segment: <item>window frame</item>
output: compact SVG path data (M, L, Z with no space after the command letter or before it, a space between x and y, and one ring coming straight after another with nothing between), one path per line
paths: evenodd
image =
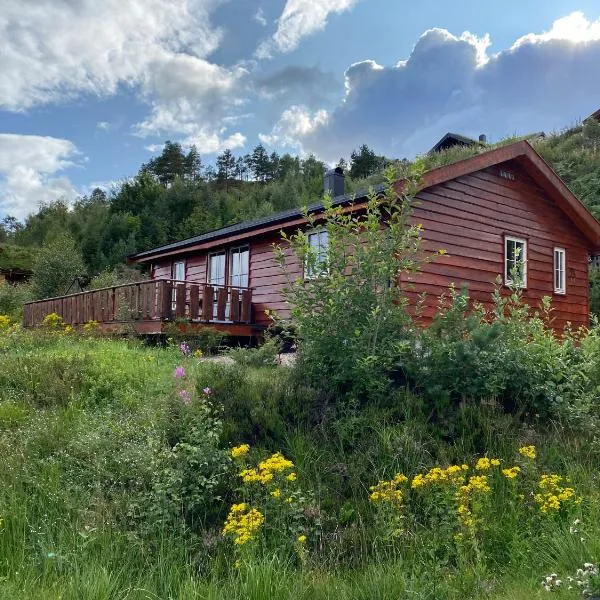
M250 280L250 245L248 244L232 247L228 251L228 265L226 265L227 271L227 280L230 287L245 289L249 288ZM244 273L234 275L233 270L233 263L234 265L233 257L236 252L240 254L246 251L247 255L247 269L245 274L247 283L246 286L234 285L233 282L233 277L239 277L244 275Z
M565 295L567 290L566 265L566 250L564 247L556 246L553 249L553 285L554 293L560 295ZM558 270L557 267L557 254L562 255L561 276L562 274L562 286L557 286L557 280L556 278Z
M227 258L228 254L227 250L222 250L218 251L212 252L208 254L206 270L206 280L207 284L212 286L223 287L227 286L228 276L228 262ZM212 262L212 258L218 256L224 256L223 265L223 283L214 283L212 279L211 266Z
M307 240L309 248L313 247L310 242L311 236L318 235L319 237L319 245L316 247L320 249L324 247L327 254L329 246L329 231L323 227L321 228L316 228L306 232ZM303 269L303 276L305 280L313 280L329 276L329 266L327 262L323 262L319 263L324 266L315 273L309 273L309 267L305 258ZM326 246L322 246L320 242L320 237L323 233L326 235L327 242ZM315 268L319 267L316 263ZM318 258L320 251L317 256Z
M180 260L176 260L172 261L171 266L171 278L173 281L182 282L186 281L186 273L187 267L185 258ZM183 274L183 278L181 279L176 278L176 272L177 270L176 265L182 265Z
M528 252L527 244L528 240L526 238L522 238L511 235L505 234L504 239L504 285L508 287L516 287L508 269L508 243L513 242L516 244L522 244L523 252L522 262L523 264L523 279L519 286L519 289L527 289L527 283L528 270L527 266Z

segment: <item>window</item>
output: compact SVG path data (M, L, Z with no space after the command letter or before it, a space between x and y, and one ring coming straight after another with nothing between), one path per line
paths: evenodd
M562 248L554 248L554 292L558 294L566 294L566 251Z
M229 284L232 286L247 288L249 281L249 247L242 247L240 248L235 248L230 251L230 265Z
M171 269L171 279L175 281L175 282L172 288L172 309L175 313L177 306L177 287L185 284L180 282L185 281L185 261L173 261Z
M324 229L308 233L308 242L310 250L305 262L305 278L310 279L317 278L326 275L328 271L327 261L328 257L328 231Z
M226 256L225 252L214 254L209 254L209 264L208 283L212 285L218 285L220 286L225 285L225 270Z
M527 244L525 240L507 236L505 239L505 284L511 286L517 286L523 288L527 287Z
M176 261L172 263L171 278L177 281L185 281L185 261Z

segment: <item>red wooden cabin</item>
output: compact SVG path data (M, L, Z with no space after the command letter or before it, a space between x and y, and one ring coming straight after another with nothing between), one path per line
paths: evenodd
M600 224L528 143L523 141L482 153L457 163L433 169L425 174L413 218L423 226L423 246L426 251L446 250L447 254L424 266L414 280L413 298L426 291L424 319L433 317L439 298L453 282L458 288L466 284L473 299L488 303L498 275L508 286L513 265L520 255L524 261L524 298L537 307L543 296L552 296L556 329L569 322L576 326L588 324L588 256L600 250ZM281 230L291 231L307 225L301 209L294 209L253 221L241 223L130 256L131 262L150 264L152 281L27 304L25 311L25 326L35 325L49 312L58 312L73 325L93 319L109 326L125 319L133 321L139 332L160 333L164 322L180 318L199 325L209 323L234 335L259 335L270 322L267 311L274 310L285 316L287 308L281 293L287 279L274 260L272 245L281 242ZM336 203L351 204L353 200L343 194L343 174L336 170L328 172L329 187ZM321 249L328 243L325 230L312 230L309 241ZM291 275L304 277L302 264L290 261ZM353 206L361 208L361 195L356 196ZM314 205L310 211L319 212L323 205Z

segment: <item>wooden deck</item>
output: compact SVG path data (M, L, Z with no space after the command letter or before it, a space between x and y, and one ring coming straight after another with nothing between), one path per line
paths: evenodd
M62 296L27 303L24 307L23 326L29 328L39 326L48 314L55 313L61 316L65 324L76 327L94 320L104 330L117 330L125 324L133 325L140 334L162 333L164 323L184 321L199 327L208 324L233 335L248 336L256 333L252 325L252 289L229 286L220 286L167 279L156 279Z

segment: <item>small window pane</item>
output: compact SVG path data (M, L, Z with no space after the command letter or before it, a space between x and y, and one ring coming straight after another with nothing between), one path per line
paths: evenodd
M505 240L505 284L510 285L515 284L514 279L516 278L520 287L526 287L526 280L527 270L526 272L527 256L526 241L516 238L507 237Z
M327 230L322 230L308 233L308 243L311 250L311 255L305 269L305 274L306 278L313 278L322 276L327 274L328 242L328 234Z
M561 248L554 248L554 289L555 293L565 293L566 289L566 259L565 261L566 254L565 250Z

